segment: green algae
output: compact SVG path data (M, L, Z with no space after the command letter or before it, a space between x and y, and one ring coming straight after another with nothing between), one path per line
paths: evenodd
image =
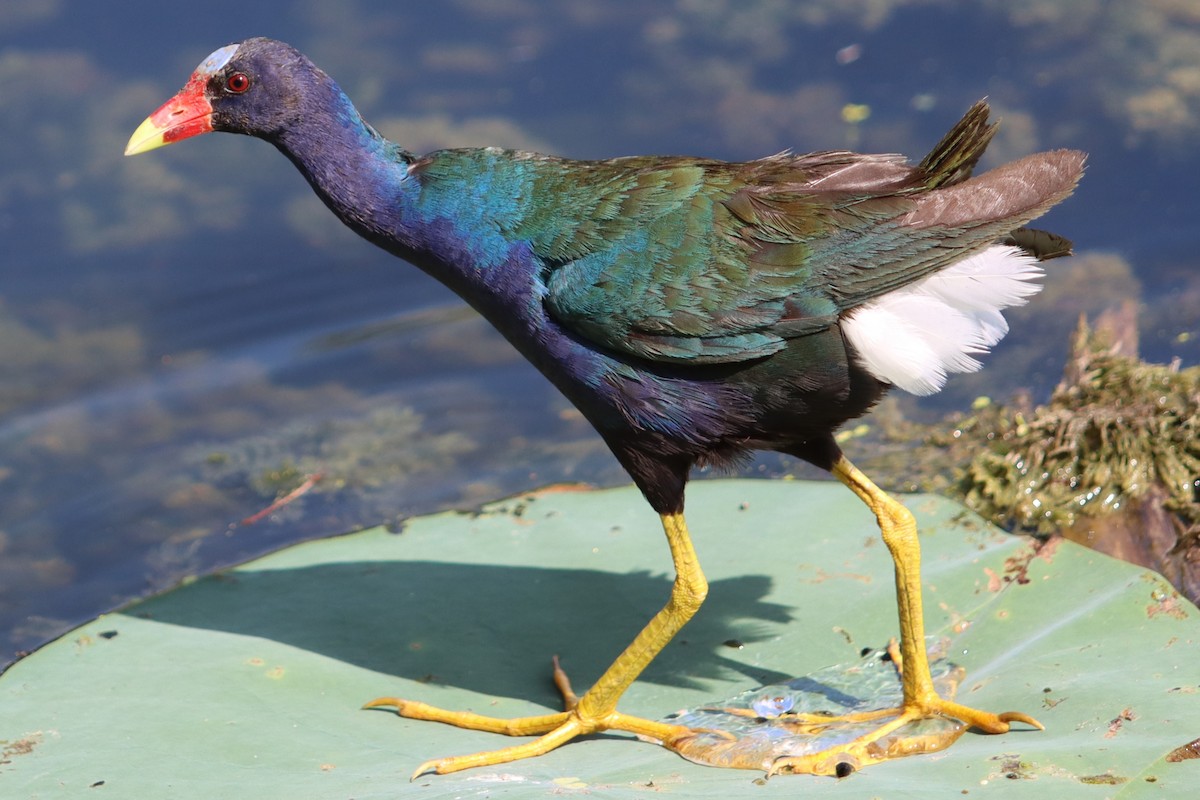
M1165 489L1164 505L1191 527L1200 524L1200 505L1196 503L1200 474L1200 366L1182 369L1175 363L1159 366L1122 353L1104 332L1093 332L1082 319L1072 344L1073 355L1065 377L1044 406L1031 410L1015 405L990 404L961 423L951 435L985 441L986 445L967 467L960 486L966 500L983 515L1037 534L1050 534L1078 523L1080 518L1120 511L1127 501L1144 499L1158 487Z
M1166 490L1163 504L1190 526L1200 525L1200 506L1195 495L1200 485L1200 367L1181 369L1178 364L1149 364L1121 352L1101 333L1094 333L1082 321L1073 341L1073 359L1066 376L1046 405L1030 411L1014 406L990 406L958 427L960 434L982 433L989 445L968 465L961 487L968 502L986 516L1045 535L1077 524L1082 517L1119 512L1127 502L1145 499L1158 486Z
M954 488L970 507L999 525L1044 536L1060 534L1108 553L1159 570L1190 598L1200 595L1200 395L1200 367L1146 363L1137 358L1112 330L1092 330L1082 318L1072 340L1072 351L1063 380L1044 406L989 404L963 420L950 432L932 437L935 444L976 449Z

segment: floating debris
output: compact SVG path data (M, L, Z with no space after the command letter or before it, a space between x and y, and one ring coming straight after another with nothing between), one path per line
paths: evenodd
M1165 759L1167 762L1176 763L1181 761L1200 758L1200 737L1190 742L1177 748L1167 755Z

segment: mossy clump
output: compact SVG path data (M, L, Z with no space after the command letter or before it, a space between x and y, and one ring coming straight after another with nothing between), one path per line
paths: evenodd
M958 487L969 506L1001 525L1043 535L1059 533L1100 550L1160 570L1192 598L1200 594L1200 369L1141 362L1112 330L1093 332L1082 319L1073 337L1072 350L1064 378L1043 407L989 405L937 443L957 448L967 441L979 449L964 470Z

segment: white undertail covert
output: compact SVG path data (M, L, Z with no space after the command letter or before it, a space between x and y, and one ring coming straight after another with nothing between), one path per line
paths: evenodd
M1036 259L1015 246L992 245L914 283L881 296L844 314L842 332L855 349L861 364L875 377L916 395L929 395L942 389L949 373L975 372L982 364L976 357L1000 341L1009 330L1001 310L1023 304L1041 289L1042 269Z

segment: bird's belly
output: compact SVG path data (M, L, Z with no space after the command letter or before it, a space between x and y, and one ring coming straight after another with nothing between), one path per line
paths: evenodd
M672 455L702 463L727 461L757 448L797 453L810 440L827 439L833 430L871 409L887 387L855 364L837 326L791 340L784 350L761 359L723 364L658 363L608 351L560 326L548 313L542 301L534 263L522 248L515 249L494 285L452 285L584 414L610 445L618 440L653 454Z
M866 413L888 388L850 359L837 328L795 343L777 355L747 363L693 367L636 362L592 352L589 373L591 379L575 387L559 385L603 435L640 436L649 447L686 454L703 463L735 460L750 450L777 450L801 455L810 441L825 441L841 425Z

